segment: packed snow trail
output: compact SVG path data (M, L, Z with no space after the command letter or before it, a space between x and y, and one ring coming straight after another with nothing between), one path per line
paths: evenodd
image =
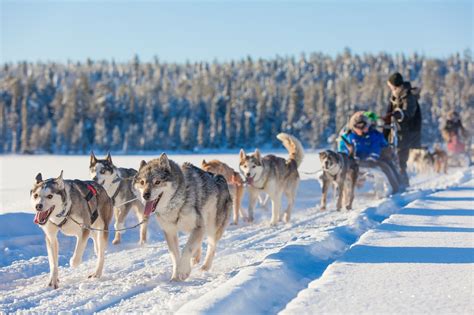
M474 279L474 179L464 184L426 196L411 203L398 213L391 216L375 229L369 231L340 258L325 271L321 278L311 283L307 289L300 292L281 314L349 313L370 314L403 313L474 314Z
M75 313L115 312L184 313L188 311L213 313L221 310L252 313L275 313L281 310L314 280L320 277L329 265L342 255L363 233L379 224L382 220L414 200L432 193L434 189L441 189L464 182L472 176L471 172L453 170L451 175L443 177L416 177L412 191L383 200L373 200L362 193L357 195L354 206L355 210L350 212L329 210L324 212L319 211L318 207L321 191L316 180L304 176L301 182L291 223L269 228L270 211L261 209L256 212L256 222L252 224L241 223L237 226L229 226L218 246L215 262L210 272L202 273L196 267L187 281L179 283L169 281L171 274L171 262L161 231L153 219L149 226L149 240L145 246L137 246L138 234L132 231L125 233L122 244L115 246L109 244L105 260L104 274L101 279L86 279L86 275L95 266L95 259L90 242L82 263L76 270L69 267L68 262L74 248L74 238L60 237L60 287L57 291L46 287L49 275L49 269L42 231L32 223L33 214L15 213L0 215L0 249L4 254L0 260L0 312L28 311L38 313L68 311ZM317 154L308 154L301 170L309 172L317 168ZM126 224L131 226L137 221L132 214ZM180 237L181 246L188 239L184 235ZM197 165L202 157L197 156L193 162ZM50 169L56 169L58 165L52 165Z

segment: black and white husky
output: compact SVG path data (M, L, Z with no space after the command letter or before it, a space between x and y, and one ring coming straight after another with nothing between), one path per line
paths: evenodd
M352 205L354 197L354 192L358 177L359 167L356 161L351 157L344 153L336 152L329 150L327 150L319 153L323 173L321 177L322 183L322 196L320 209L325 211L328 191L330 186L334 185L338 194L337 199L336 208L338 211L341 209L343 201L346 209L348 210L352 209Z
M65 235L77 237L77 241L74 253L70 261L71 267L76 267L81 263L84 250L89 237L93 238L95 252L98 258L95 271L88 277L101 277L104 263L104 256L108 241L108 227L112 217L112 202L104 189L93 181L63 180L62 171L59 178L43 180L40 172L36 177L34 185L30 192L32 205L36 212L34 222L39 225L45 234L50 270L50 276L49 287L58 288L58 252L59 248L57 234L59 230ZM99 230L93 232L88 227Z
M96 182L103 186L112 200L113 204L115 221L114 228L118 230L125 228L125 220L131 209L134 209L136 215L139 222L143 222L140 227L140 234L139 245L146 243L148 218L144 216L144 206L136 197L132 185L133 178L137 173L135 169L119 168L114 165L110 154L104 159L97 159L92 151L90 158L90 164L89 168L91 178ZM120 244L122 231L116 231L114 240L111 242L114 244Z

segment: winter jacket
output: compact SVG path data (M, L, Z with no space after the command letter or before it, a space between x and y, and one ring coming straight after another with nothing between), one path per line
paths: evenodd
M402 91L398 97L391 95L385 118L385 122L390 125L391 121L391 116L393 115L397 118L397 122L399 126L398 135L398 145L400 149L417 148L421 147L421 134L422 120L420 107L418 103L419 95L420 91L419 88L412 88L410 82L404 82ZM393 137L393 130L389 130L384 134L388 139ZM395 113L400 110L402 114Z
M370 128L367 134L359 136L353 132L349 132L342 136L345 139L341 139L339 145L339 151L349 154L350 153L348 147L345 142L346 141L353 145L355 149L354 157L364 160L368 158L379 159L383 148L388 147L388 144L384 137L382 133L378 131L374 128Z

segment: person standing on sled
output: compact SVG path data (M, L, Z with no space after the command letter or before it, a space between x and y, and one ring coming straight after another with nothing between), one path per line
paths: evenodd
M378 131L372 126L370 120L362 111L356 113L350 118L349 126L350 131L341 136L339 145L340 151L352 156L358 160L361 167L366 167L370 168L379 167L386 176L392 188L392 193L400 192L402 189L396 168L390 160L383 158L388 155L382 152L390 148L382 133Z
M446 143L449 155L465 154L467 150L466 145L469 139L469 134L462 124L459 113L453 110L448 112L446 121L445 122L441 129L441 134ZM469 161L469 165L471 161L470 158ZM469 158L470 157L468 153Z
M418 102L420 90L419 88L412 88L410 82L404 81L400 73L396 72L390 76L387 83L391 91L391 96L384 119L386 124L391 124L393 119L398 125L398 146L397 150L402 178L404 186L409 186L409 181L407 171L407 162L410 148L421 148L421 130L422 120L420 107ZM394 133L392 129L383 132L388 142L393 142Z

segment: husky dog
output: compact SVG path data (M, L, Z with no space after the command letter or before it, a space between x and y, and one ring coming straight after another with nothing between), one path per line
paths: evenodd
M220 161L216 160L212 160L207 162L203 159L201 166L202 169L206 171L224 176L228 184L229 188L233 201L233 222L230 224L237 225L238 223L239 215L239 211L243 218L245 218L241 208L241 203L244 192L244 183L240 175L236 172L230 167L226 164Z
M225 178L202 170L189 163L185 163L180 167L163 153L159 158L148 162L142 161L138 173L134 179L133 184L140 199L145 206L145 217L155 212L159 224L163 230L171 256L173 267L171 280L184 281L190 274L192 265L200 262L203 236L207 234L208 244L206 256L201 269L206 271L210 269L218 241L221 237L229 220L232 204L232 200ZM181 254L179 252L178 234L180 230L191 234Z
M434 165L434 160L433 155L429 152L428 148L415 148L409 150L409 157L407 161L407 164L410 170L419 173L425 173L429 171Z
M93 180L103 186L112 200L115 220L114 228L117 230L125 228L125 220L131 209L134 209L136 215L139 222L143 222L140 227L140 237L139 244L142 245L146 242L148 218L144 216L144 208L142 203L138 200L130 201L136 198L132 184L133 177L136 175L137 171L133 169L121 168L116 167L113 163L110 154L103 160L98 160L92 151L90 158L90 175ZM114 244L120 244L122 231L116 231L114 240L111 242Z
M359 167L356 161L351 157L344 153L336 152L329 150L327 150L319 153L323 173L321 177L322 183L322 195L320 209L325 211L328 191L331 184L336 188L338 194L336 208L339 212L341 210L343 199L346 210L351 210L354 197L354 192L358 177Z
M434 168L435 172L439 173L444 172L442 173L447 174L448 162L448 156L447 152L442 149L439 145L435 145L434 150L432 154L434 164Z
M77 241L74 253L70 260L70 265L75 268L81 263L84 250L89 236L93 239L95 252L98 258L95 271L89 277L100 277L103 270L105 252L108 240L108 227L112 217L112 202L103 187L91 181L63 180L63 171L58 178L43 181L41 173L36 176L34 185L30 192L32 206L36 211L34 222L39 225L45 234L50 270L50 280L48 285L54 288L58 288L58 243L57 234L59 230L65 235L77 237ZM83 226L94 228L101 231L91 231Z
M290 221L291 211L295 201L296 191L299 184L299 174L297 169L302 162L304 154L302 145L295 137L281 132L277 137L289 152L289 157L287 160L273 155L269 155L262 157L258 149L250 155L247 155L243 149L240 150L240 164L239 168L245 179L248 185L249 199L249 206L248 211L249 221L252 222L254 218L254 208L259 195L262 191L268 194L272 202L272 210L271 225L276 225L280 219L280 210L283 194L286 196L288 203L283 219L286 223Z

